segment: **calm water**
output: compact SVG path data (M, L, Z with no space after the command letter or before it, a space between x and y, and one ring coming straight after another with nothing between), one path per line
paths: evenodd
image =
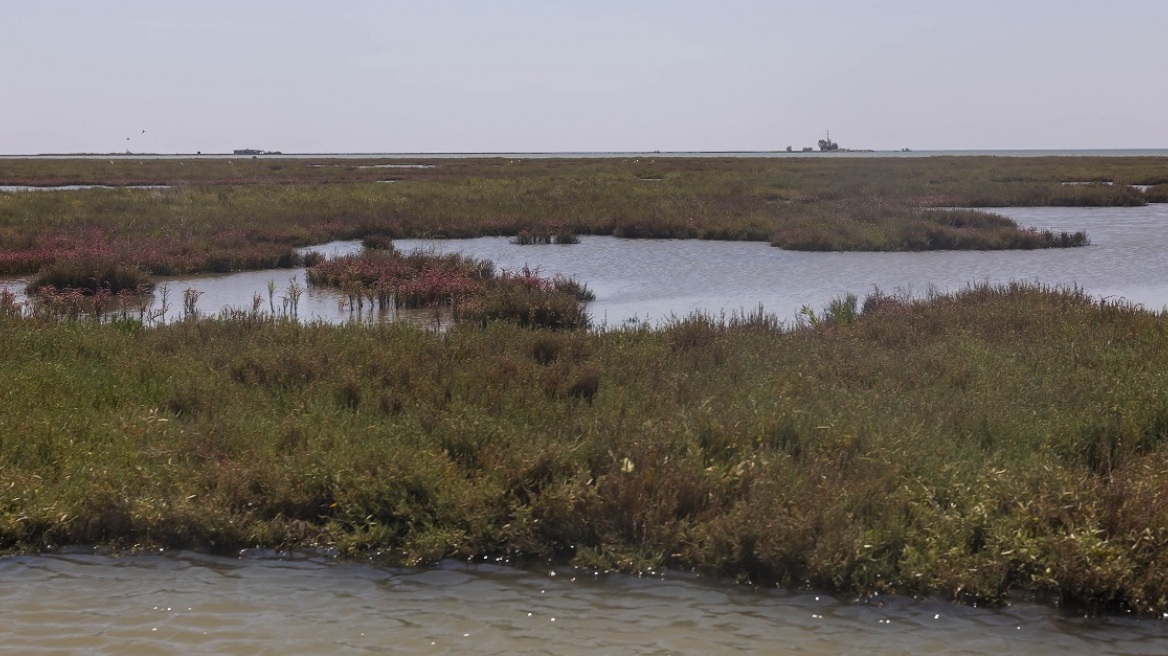
M1157 311L1168 305L1168 204L1131 208L1010 208L998 210L1024 225L1057 230L1087 230L1093 245L1084 248L1029 251L892 253L806 253L786 251L761 243L719 242L688 240L624 240L607 237L583 237L580 245L515 246L506 237L440 241L400 240L397 247L457 251L494 261L500 268L517 269L528 264L545 275L564 274L586 282L598 296L589 308L596 323L613 327L631 320L657 322L698 311L721 314L762 308L792 322L803 305L819 311L831 300L851 292L861 298L875 290L921 294L959 290L971 283L1022 280L1062 286L1077 285L1098 296L1127 300ZM278 307L290 284L304 285L303 269L172 278L165 281L170 293L171 318L178 316L185 288L202 292L197 308L204 313L215 313L226 307L250 308L258 294L263 308ZM342 322L356 315L339 306L336 291L309 288L299 301L300 318ZM360 250L359 242L337 242L314 249L333 255ZM434 321L432 310L399 315L405 319L426 323ZM19 290L23 281L11 279L0 283ZM269 301L268 282L276 283L277 293ZM362 318L385 319L387 315L375 313Z
M183 552L119 558L83 554L0 558L0 643L6 653L203 654L587 654L907 654L1163 654L1168 647L1168 625L1164 621L1109 618L1085 619L1042 604L1020 603L1001 609L975 609L945 602L899 598L863 601L804 592L759 591L679 573L647 578L594 574L569 569L532 571L492 565L448 562L426 570L392 569L312 558L285 560L255 557L232 559Z
M709 242L686 240L625 240L584 236L581 244L570 246L514 246L505 238L425 242L399 242L400 247L422 246L444 251L454 250L493 260L500 268L539 267L544 274L562 273L588 283L598 296L590 308L595 320L612 326L633 318L652 322L698 310L719 314L763 307L781 318L793 318L805 304L818 311L831 300L851 292L862 298L877 288L885 292L903 291L919 295L932 291L957 291L971 283L1021 280L1056 285L1077 285L1096 295L1124 299L1160 311L1168 302L1168 205L1153 205L1137 208L1011 208L997 210L1024 225L1057 230L1087 230L1093 245L1083 248L1028 251L891 253L805 253L780 250L763 243Z

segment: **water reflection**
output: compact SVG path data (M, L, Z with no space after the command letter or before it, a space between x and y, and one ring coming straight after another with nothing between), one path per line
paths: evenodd
M1029 654L1101 653L1162 654L1168 628L1163 622L1122 618L1082 619L1043 605L1021 603L1002 609L976 609L933 600L898 598L863 601L804 592L758 591L681 573L651 578L596 574L568 569L530 571L494 565L449 562L424 570L391 569L305 557L228 559L184 552L120 558L82 554L0 558L0 606L6 610L0 640L13 653L34 651L255 654L413 653L582 654L609 653L636 654L842 653Z

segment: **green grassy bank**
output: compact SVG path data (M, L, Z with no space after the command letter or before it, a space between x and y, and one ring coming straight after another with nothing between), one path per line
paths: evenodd
M755 582L859 591L942 592L964 598L1000 601L1010 589L1036 590L1103 607L1168 612L1168 318L1067 291L982 287L916 302L873 297L854 312L846 301L798 328L758 315L725 320L696 316L656 330L634 326L606 332L530 330L505 323L461 325L439 335L402 325L309 325L257 315L181 320L145 330L132 322L49 321L6 313L0 320L0 549L27 552L70 543L116 547L334 547L344 554L408 564L485 554L570 560L576 564L634 571L651 567L701 568Z

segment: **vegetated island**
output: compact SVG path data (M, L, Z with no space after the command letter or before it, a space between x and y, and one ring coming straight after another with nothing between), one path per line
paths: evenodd
M347 556L418 565L446 557L562 560L605 569L697 568L755 583L863 592L943 593L984 603L1031 591L1101 610L1168 611L1168 476L1167 322L1163 315L1061 289L977 286L960 293L915 300L884 295L838 299L792 325L760 311L721 319L698 314L653 330L641 324L594 332L581 310L586 286L494 272L489 263L397 252L387 238L425 225L449 235L493 224L501 235L551 225L500 213L508 204L579 227L606 213L586 204L573 215L538 212L540 207L567 210L590 198L612 212L629 202L616 227L656 217L659 226L749 225L751 214L717 208L716 197L755 206L785 183L829 207L851 208L846 198L918 198L919 190L945 190L939 206L1028 197L1053 202L1145 202L1165 171L1158 160L963 162L943 158L922 168L851 167L843 160L788 170L796 185L762 161L629 162L460 162L394 170L399 183L355 182L368 171L349 161L310 167L295 181L265 161L228 180L224 161L189 172L193 182L169 189L0 194L0 249L52 247L56 263L77 255L75 233L89 234L108 250L157 242L158 261L201 269L206 260L168 261L175 243L207 256L218 232L229 231L257 257L318 237L365 236L369 251L345 260L313 262L312 284L336 285L355 302L458 302L467 314L441 334L404 324L309 325L274 303L201 317L188 297L166 317L127 304L111 315L92 304L115 293L101 285L87 295L67 285L25 302L0 292L0 360L6 373L0 435L0 550L25 553L73 543L122 548L329 548ZM41 185L99 163L33 163ZM140 184L130 165L105 183ZM667 199L694 203L675 216ZM613 198L573 190L575 182ZM995 184L970 185L981 172ZM472 177L441 171L462 166ZM830 190L845 179L854 191ZM169 170L183 163L144 163Z

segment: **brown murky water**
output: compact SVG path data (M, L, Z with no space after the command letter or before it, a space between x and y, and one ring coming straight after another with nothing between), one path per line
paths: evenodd
M804 592L760 591L684 574L639 577L594 574L570 569L533 571L493 565L450 562L425 570L390 569L302 556L284 560L251 555L238 559L179 552L148 556L116 557L84 554L0 558L0 649L6 653L197 654L641 654L906 654L1163 654L1168 648L1168 622L1125 618L1084 619L1040 604L1018 604L1000 609L977 609L944 602L894 598L863 601Z

